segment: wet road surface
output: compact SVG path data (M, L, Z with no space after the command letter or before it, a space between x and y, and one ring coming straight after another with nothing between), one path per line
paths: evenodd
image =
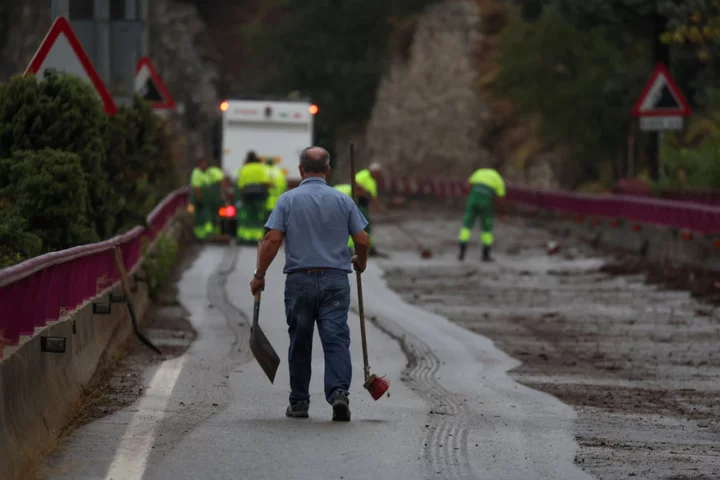
M260 314L263 328L283 360L274 385L270 384L247 349L252 301L248 286L255 264L255 249L207 246L179 282L179 296L198 335L186 354L146 370L143 395L132 405L78 429L48 461L48 477L59 479L286 479L336 478L341 479L477 479L592 479L573 463L577 449L573 432L575 411L555 398L514 382L506 372L520 363L495 348L490 340L409 304L387 288L379 264L372 264L364 276L371 370L391 380L390 396L374 402L362 387L362 366L357 315L351 314L350 323L353 336L354 382L351 391L352 423L334 423L322 393L323 352L317 335L313 353L311 419L287 419L284 415L289 387L285 354L288 345L282 296L282 253L270 270ZM392 261L401 265L416 262L410 253L397 252ZM432 260L439 269L451 259Z

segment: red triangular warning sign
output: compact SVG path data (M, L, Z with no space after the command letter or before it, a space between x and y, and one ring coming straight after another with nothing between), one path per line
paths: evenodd
M97 92L103 104L104 111L111 116L117 112L117 107L112 97L85 52L66 18L61 16L56 19L30 63L24 75L33 74L37 76L39 81L43 79L45 72L54 70L68 73L84 79L91 83Z
M174 109L176 105L174 100L166 86L152 64L151 60L147 57L143 57L139 59L136 70L136 74L134 83L135 87L135 92L147 101L151 103L153 109Z
M632 110L633 117L672 116L690 116L692 111L684 95L672 78L667 68L662 64L657 64L648 82L645 86L640 95Z

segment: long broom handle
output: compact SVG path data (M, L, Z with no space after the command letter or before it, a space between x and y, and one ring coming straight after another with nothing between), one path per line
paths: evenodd
M362 288L362 280L360 271L356 271L356 279L358 294L358 305L361 333L361 341L363 354L364 376L366 382L369 376L369 367L366 334ZM351 197L354 204L356 199L355 196L356 181L355 176L355 153L354 142L350 142L350 162L351 184Z
M356 270L356 278L358 294L358 309L360 322L361 338L363 356L364 374L365 382L370 375L369 370L369 364L367 347L365 322L363 298L361 273Z

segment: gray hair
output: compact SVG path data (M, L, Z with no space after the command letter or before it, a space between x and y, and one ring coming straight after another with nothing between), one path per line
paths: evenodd
M300 155L300 167L307 173L325 173L330 166L330 154L323 147L312 146L304 149Z

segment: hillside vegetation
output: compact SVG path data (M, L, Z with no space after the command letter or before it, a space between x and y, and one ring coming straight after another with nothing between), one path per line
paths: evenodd
M59 74L41 82L30 76L26 78L19 76L0 86L0 268L42 253L59 250L108 238L139 224L159 200L179 183L175 173L175 161L169 149L167 139L170 133L155 117L148 105L137 99L131 108L122 107L115 116L107 116L93 88L86 81L67 75Z

